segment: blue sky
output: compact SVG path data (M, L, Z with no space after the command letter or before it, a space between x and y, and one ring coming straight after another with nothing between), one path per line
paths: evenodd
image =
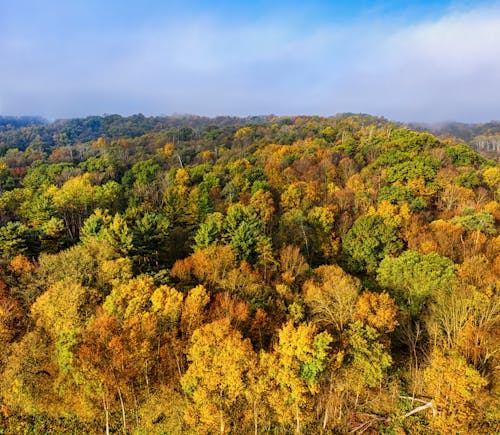
M176 113L245 115L262 114L290 115L309 114L330 115L341 112L364 112L404 121L487 121L500 118L500 3L496 1L244 1L76 0L70 1L0 0L0 115L38 114L52 119L108 113L132 114L141 112L147 115Z

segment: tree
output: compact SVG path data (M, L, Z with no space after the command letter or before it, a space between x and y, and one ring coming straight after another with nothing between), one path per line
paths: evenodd
M289 245L284 247L280 250L279 269L281 273L281 277L285 283L290 284L292 283L309 269L309 266L300 251L300 247Z
M377 293L366 291L357 298L356 307L353 316L354 319L360 321L364 324L374 328L383 333L388 333L393 331L398 324L396 319L398 311L398 308L393 299L386 293Z
M375 273L380 262L387 256L391 254L397 254L403 247L403 242L398 238L399 225L396 221L387 219L377 214L369 214L359 217L344 238L342 246L345 259L350 268L355 271L361 271L365 270L371 274Z
M432 427L439 432L470 433L474 430L474 424L479 422L478 394L489 383L480 375L478 371L468 365L463 357L455 354L446 354L434 348L431 358L431 363L424 373L428 393L433 399L433 404L436 414L430 421Z
M394 297L401 309L406 310L412 318L417 318L424 308L425 304L435 295L438 290L447 287L455 277L456 266L450 259L434 253L423 255L413 251L406 251L398 257L387 257L381 262L377 272L377 280L382 287L388 290Z
M19 254L23 254L29 257L35 257L40 251L40 244L39 235L35 230L20 222L9 222L8 224L0 228L0 256L10 258L14 257Z
M380 264L377 276L378 283L393 296L403 314L399 321L405 342L409 346L415 376L418 370L419 362L417 348L424 332L422 325L423 321L423 313L439 292L451 285L455 277L456 266L450 259L434 253L423 255L413 251L406 251L398 257L387 257Z
M276 345L274 351L271 355L263 355L261 364L268 367L270 381L274 387L270 390L268 399L278 421L287 428L294 428L296 433L300 433L311 418L312 398L319 390L321 375L327 366L329 346L333 338L326 332L318 333L316 327L311 324L301 324L296 328L292 321L288 321L279 332L279 341Z
M372 327L368 325L364 325L361 321L356 321L350 324L348 334L348 341L349 345L347 353L349 360L346 376L352 388L358 396L364 387L374 387L378 385L382 379L385 371L392 363L392 358L388 352L385 345L380 339L380 334Z
M168 244L168 239L170 232L170 223L164 215L154 213L146 212L142 217L137 219L132 229L132 243L133 247L131 251L135 262L147 270L155 267L158 268L159 264L164 263Z
M435 252L442 256L446 256L457 262L463 257L463 249L461 249L463 242L464 229L461 225L452 223L444 220L434 220L429 225L429 234L422 232L417 236L418 244L415 248L411 240L409 242L409 248L414 249L418 246L420 252L425 254Z
M104 230L104 238L115 250L120 255L126 256L133 250L133 234L125 219L118 214L116 214L106 227Z
M11 295L6 286L1 280L0 283L0 342L5 349L7 349L7 345L15 340L23 332L25 319L25 314L19 301ZM0 356L0 363L6 355Z
M186 411L185 418L189 425L200 432L213 432L226 433L237 427L238 418L241 414L248 377L249 370L255 363L255 355L249 340L244 340L239 332L232 328L228 319L221 319L205 325L194 331L188 353L189 367L181 379L181 385L190 399L190 405Z
M219 213L214 213L209 215L208 215L204 222L200 226L194 237L195 247L194 245L194 250L197 251L207 248L212 244L217 242L221 240L222 236L222 232L223 216Z
M201 285L200 285L190 290L184 301L182 310L181 327L186 337L190 337L196 329L201 326L206 317L205 309L210 301L210 297L205 288Z
M474 214L474 209L469 209L461 216L457 216L451 220L451 223L458 224L462 225L466 230L470 231L474 231L477 233L482 232L488 235L492 235L496 234L495 222L492 215L486 211L481 211Z
M223 239L230 243L234 251L237 255L239 259L247 261L255 259L256 248L259 236L262 234L262 223L255 212L251 207L245 207L237 204L229 208L223 227Z
M310 309L314 320L323 326L334 328L337 332L342 332L350 320L354 311L356 299L361 288L360 280L343 271L339 266L332 265L328 266L321 266L314 270L314 279L306 281L303 286L303 293L304 301Z
M74 177L65 182L59 189L54 186L49 191L53 197L53 202L60 217L64 220L68 234L69 240L76 241L79 237L79 231L84 221L90 214L93 208L94 204L95 187L91 185L89 173L85 175Z

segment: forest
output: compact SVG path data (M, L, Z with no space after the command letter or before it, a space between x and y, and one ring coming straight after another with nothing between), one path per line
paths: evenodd
M489 156L479 154L457 137L442 138L369 115L344 114L332 117L158 117L106 115L50 123L37 118L3 118L0 127L0 434L224 434L345 434L496 434L500 432L499 338L500 334L500 164Z

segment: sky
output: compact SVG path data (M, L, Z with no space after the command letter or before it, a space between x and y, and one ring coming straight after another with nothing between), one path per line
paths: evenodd
M0 115L38 115L52 119L116 113L126 115L141 113L148 115L190 114L207 115L331 115L344 112L369 113L398 121L439 122L445 121L484 122L500 119L500 1L452 1L364 1L350 0L311 1L117 0L0 0Z

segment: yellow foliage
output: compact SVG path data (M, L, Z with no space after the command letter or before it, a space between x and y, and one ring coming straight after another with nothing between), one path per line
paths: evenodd
M31 307L31 312L37 326L56 336L63 334L71 334L83 325L87 318L92 314L99 296L96 290L85 288L78 284L70 282L58 282L40 295Z
M198 286L190 290L183 304L181 322L181 326L185 334L188 336L197 328L202 324L206 316L205 313L205 309L210 302L210 298L204 286L198 284Z
M422 176L421 178L411 179L413 180L408 180L407 185L412 191L413 194L417 196L424 197L428 197L432 196L435 192L435 190L431 187L427 186L425 180Z
M486 169L483 172L483 179L486 184L492 189L496 187L500 184L500 169L498 166L494 166Z
M314 319L319 323L323 325L336 328L338 331L342 331L350 320L354 311L355 304L361 285L358 279L346 273L339 266L333 265L323 265L314 270L315 278L306 282L303 287L303 295L305 303L309 306Z
M203 162L208 162L212 160L215 160L215 155L212 151L208 150L201 152L201 158Z
M94 142L93 142L92 146L99 149L105 146L106 144L105 140L101 137L100 137Z
M255 363L255 356L250 341L243 338L240 332L232 328L228 319L221 319L206 325L194 331L191 340L191 345L188 352L189 368L181 379L181 384L184 390L189 396L191 404L186 411L185 416L186 422L200 433L229 433L231 421L238 415L234 411L240 407L247 387L247 373Z
M163 148L164 155L167 157L171 157L173 153L174 148L174 144L172 143L166 143Z
M396 319L398 311L397 306L392 298L386 293L374 293L367 291L358 297L353 317L355 320L359 320L366 324L386 333L392 332L398 324Z
M430 420L432 427L440 433L470 433L470 426L478 417L477 399L480 392L488 383L477 370L467 364L464 358L455 354L446 355L437 349L433 349L431 365L424 372L424 376L428 393L433 399L436 416Z
M355 192L359 192L367 190L366 189L366 187L362 180L360 174L356 173L349 178L346 183L346 188Z
M180 318L183 299L183 295L175 289L164 285L156 289L151 296L152 312L156 313L163 317L168 323L176 323Z
M372 207L370 209L368 214L376 214L386 219L391 220L395 220L398 224L402 224L408 221L411 216L411 212L408 203L405 202L400 205L394 204L387 200L383 200L378 206L376 210Z
M185 169L181 168L176 171L175 178L176 182L180 185L185 185L189 183L190 178L188 173Z
M268 223L273 215L275 211L274 202L272 195L269 191L259 190L253 194L250 200L250 205L257 213L264 223Z
M239 140L249 139L253 133L253 131L251 127L243 127L239 129L238 129L234 135L234 139L238 141Z

